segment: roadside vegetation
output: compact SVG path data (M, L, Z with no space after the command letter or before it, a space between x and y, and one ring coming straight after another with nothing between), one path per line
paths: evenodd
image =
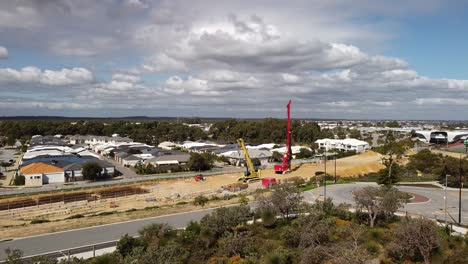
M468 256L468 238L457 236L450 236L433 221L426 219L401 218L394 215L395 211L407 201L405 195L394 188L385 186L365 188L361 193L356 193L357 212L351 212L348 204L334 204L332 200L318 201L312 205L304 203L300 192L294 185L287 184L277 186L270 192L261 192L256 195L257 206L255 211L245 203L234 207L222 207L205 216L198 222L190 222L184 230L175 229L165 224L151 224L141 229L137 238L125 235L119 241L115 252L87 260L73 258L70 263L236 263L372 263L423 263L466 263ZM6 263L16 263L21 256L21 251L12 250ZM44 259L36 263L57 263L57 261Z

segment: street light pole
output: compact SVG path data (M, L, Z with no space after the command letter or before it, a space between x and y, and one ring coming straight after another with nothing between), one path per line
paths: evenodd
M447 226L447 192L448 176L450 175L446 174L445 179L446 180L445 183L444 201L444 218L445 226Z
M324 202L326 199L326 183L327 169L326 165L327 161L327 151L325 148L325 157L324 162L325 160L324 169L324 173L325 171L324 178Z
M459 164L459 217L458 221L461 226L461 209L462 203L461 205L462 191L462 187L463 183L462 180L462 169L461 165L462 161L461 155L460 153Z

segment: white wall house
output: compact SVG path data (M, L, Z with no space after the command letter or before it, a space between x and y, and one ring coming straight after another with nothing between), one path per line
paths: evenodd
M65 181L64 172L63 168L58 167L48 164L41 162L38 162L25 166L20 170L20 174L25 177L25 186L39 186L43 184L56 183L62 183Z
M125 166L132 166L132 167L139 163L142 163L143 161L142 159L133 155L130 155L130 156L123 158L122 159L122 164Z
M320 139L314 142L319 146L320 149L329 150L335 149L345 151L356 151L357 153L361 153L369 150L370 148L369 144L367 142L351 138L346 138L348 139Z

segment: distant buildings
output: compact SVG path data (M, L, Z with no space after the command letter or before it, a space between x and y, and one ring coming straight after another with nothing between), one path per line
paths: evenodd
M420 131L415 131L415 136L421 141L428 143L441 144L449 142L455 142L463 140L466 140L468 137L468 131L458 130L453 131L433 130L418 130Z
M358 153L364 152L370 150L370 146L367 142L355 139L349 138L345 139L320 139L314 142L319 146L320 149L328 150L337 149L335 150L350 151L355 151Z

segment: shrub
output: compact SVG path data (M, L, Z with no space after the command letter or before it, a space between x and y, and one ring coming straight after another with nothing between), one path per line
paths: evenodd
M138 210L134 208L133 208L127 210L124 212L133 212Z
M111 215L115 213L116 212L110 211L104 211L106 212L101 212L96 215L101 216Z
M38 224L50 222L49 220L45 219L34 219L29 223L34 224Z
M77 219L82 218L85 216L81 214L76 214L74 215L73 215L69 217L65 218L66 220L71 219Z
M209 199L206 197L202 195L198 195L200 196L195 197L194 201L194 205L198 205L203 207L203 206L209 202Z
M365 245L366 250L371 254L374 255L378 254L379 250L379 246L376 242L372 241L368 241Z
M179 201L181 202L177 202L176 205L184 205L189 204L185 201Z

